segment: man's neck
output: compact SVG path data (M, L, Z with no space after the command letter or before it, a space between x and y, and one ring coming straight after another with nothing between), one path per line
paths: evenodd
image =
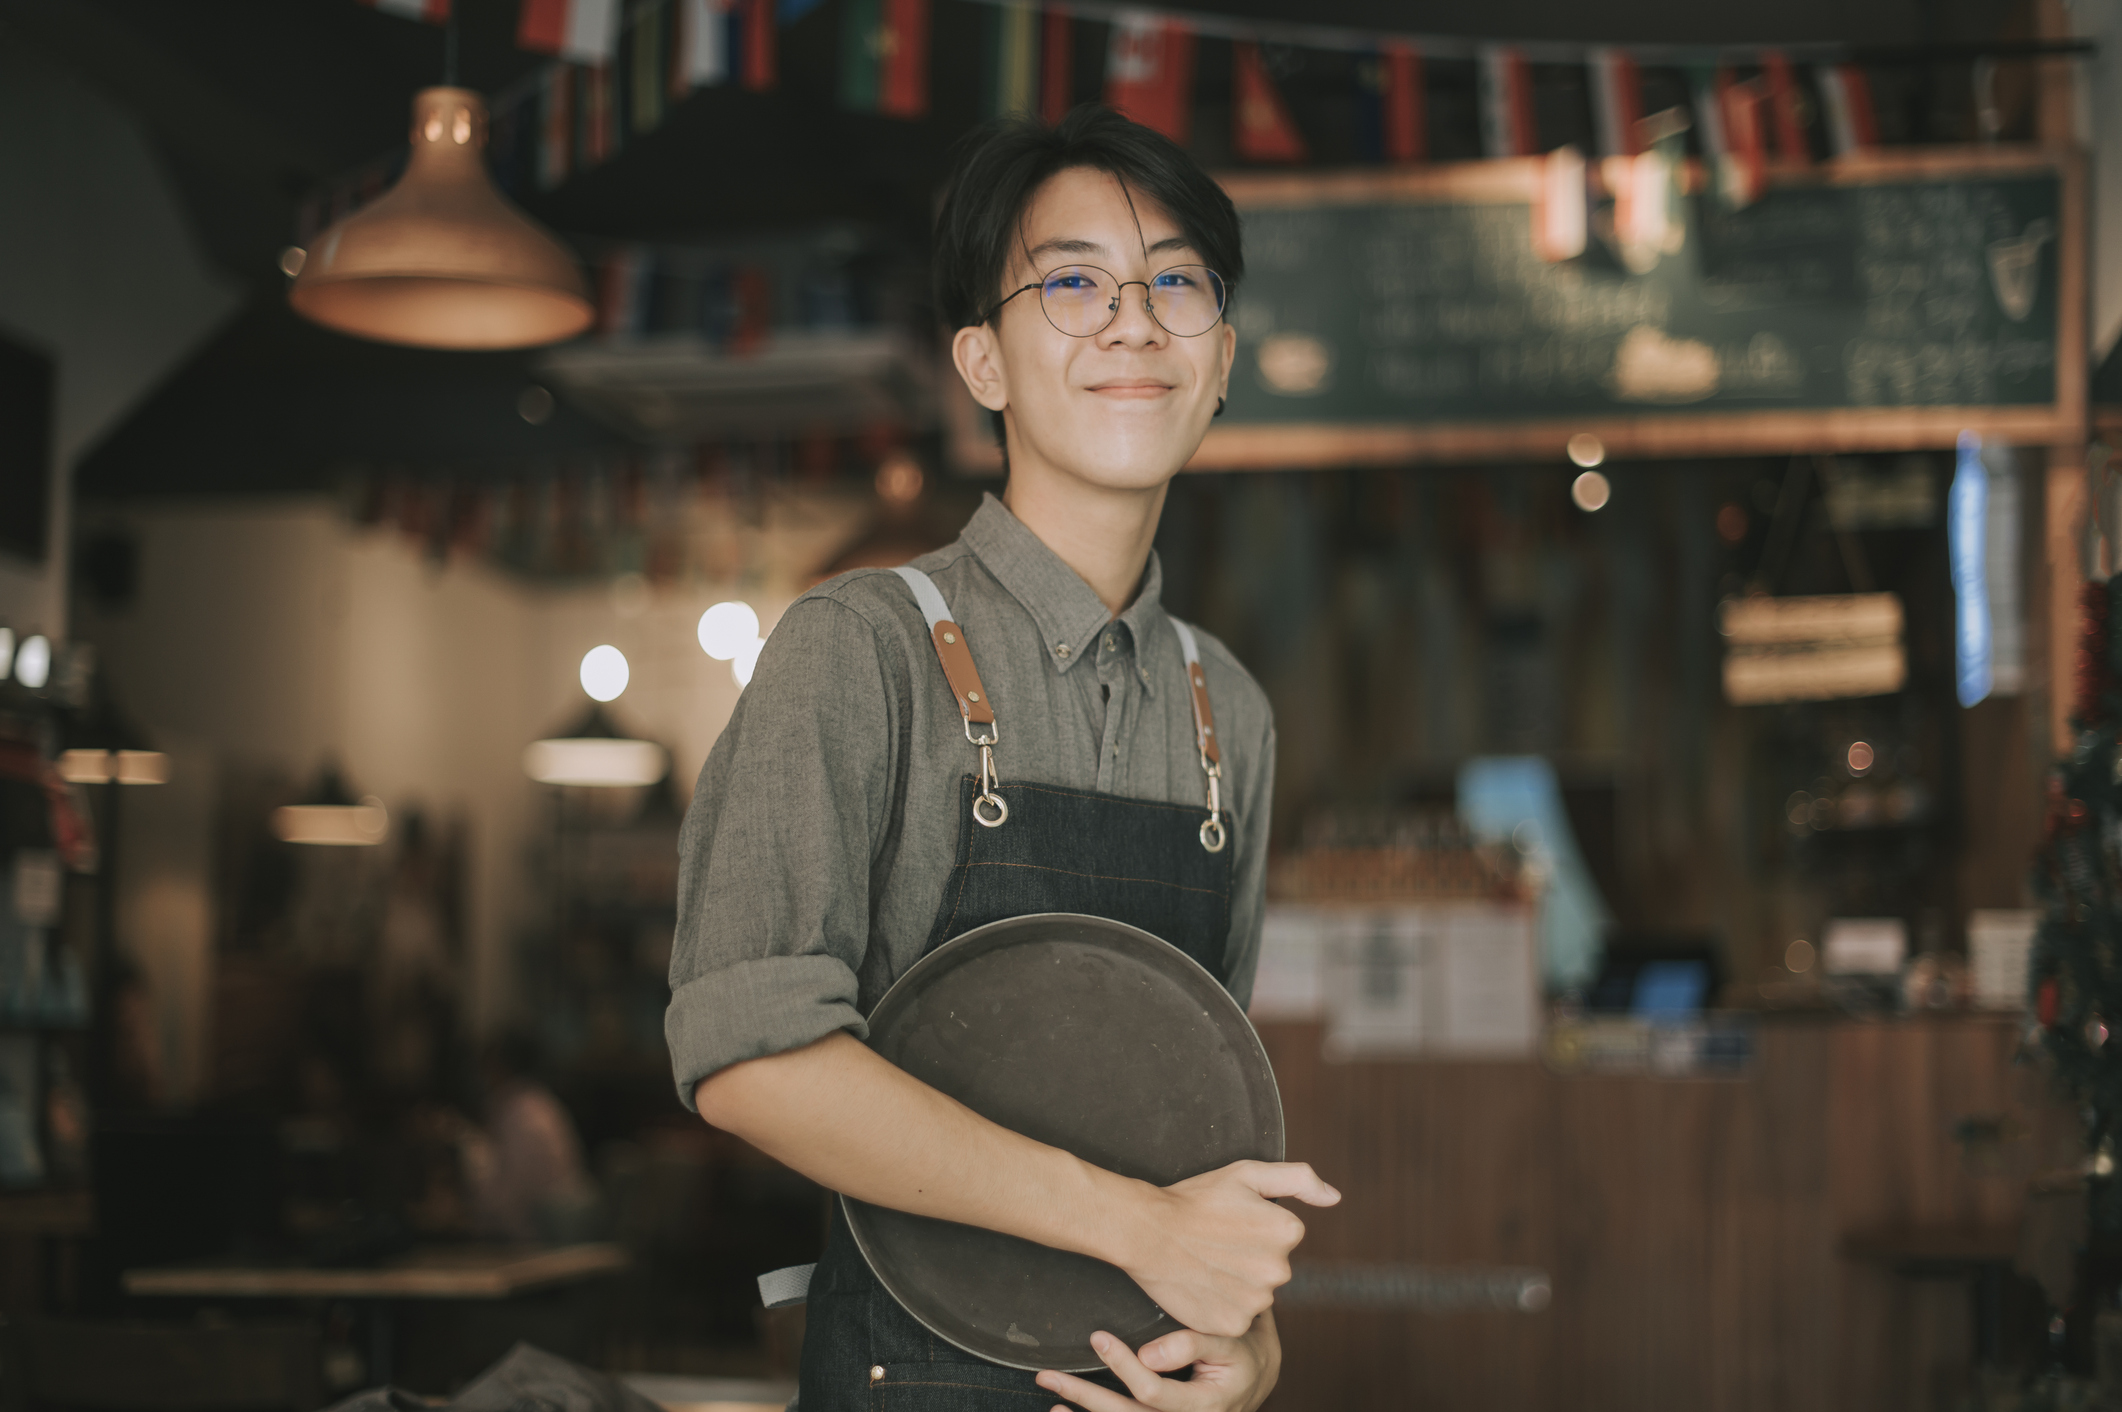
M1095 591L1110 613L1116 617L1130 605L1139 590L1168 487L1163 483L1149 490L1109 490L1055 474L1027 475L1012 473L1002 498L1006 508Z

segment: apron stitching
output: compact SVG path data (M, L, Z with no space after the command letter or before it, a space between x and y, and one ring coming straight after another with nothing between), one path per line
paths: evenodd
M1024 868L1101 881L1148 884L1218 897L1227 897L1227 889L1194 887L1153 878L1141 878L1081 872L1035 864L987 861L964 864L966 870L975 867L1005 867Z

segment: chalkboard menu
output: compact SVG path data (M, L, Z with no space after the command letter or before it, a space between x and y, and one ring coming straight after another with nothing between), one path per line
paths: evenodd
M1248 269L1232 315L1240 336L1227 411L1195 465L1300 464L1558 452L1570 434L1592 430L1617 454L1948 445L1962 427L2026 442L2082 436L2084 356L2059 359L2059 349L2083 348L2077 176L2066 158L1990 149L1783 171L1755 204L1734 211L1677 180L1655 249L1617 239L1612 205L1593 204L1594 233L1580 257L1549 263L1532 240L1539 162L1489 163L1395 176L1236 177L1226 182L1243 215Z

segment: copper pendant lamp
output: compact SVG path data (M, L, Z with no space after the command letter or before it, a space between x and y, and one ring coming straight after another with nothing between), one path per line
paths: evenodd
M291 306L309 319L339 331L377 341L449 349L501 349L549 344L574 336L590 326L595 311L573 254L498 192L484 164L489 118L483 98L469 89L444 86L425 89L414 98L410 161L397 184L377 200L332 225L315 239L290 290Z

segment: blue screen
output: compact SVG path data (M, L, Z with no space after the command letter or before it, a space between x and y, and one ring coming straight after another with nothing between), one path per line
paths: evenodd
M1643 965L1637 976L1632 999L1632 1014L1642 1018L1687 1017L1699 1012L1705 1002L1710 976L1708 963L1701 961L1652 961Z

